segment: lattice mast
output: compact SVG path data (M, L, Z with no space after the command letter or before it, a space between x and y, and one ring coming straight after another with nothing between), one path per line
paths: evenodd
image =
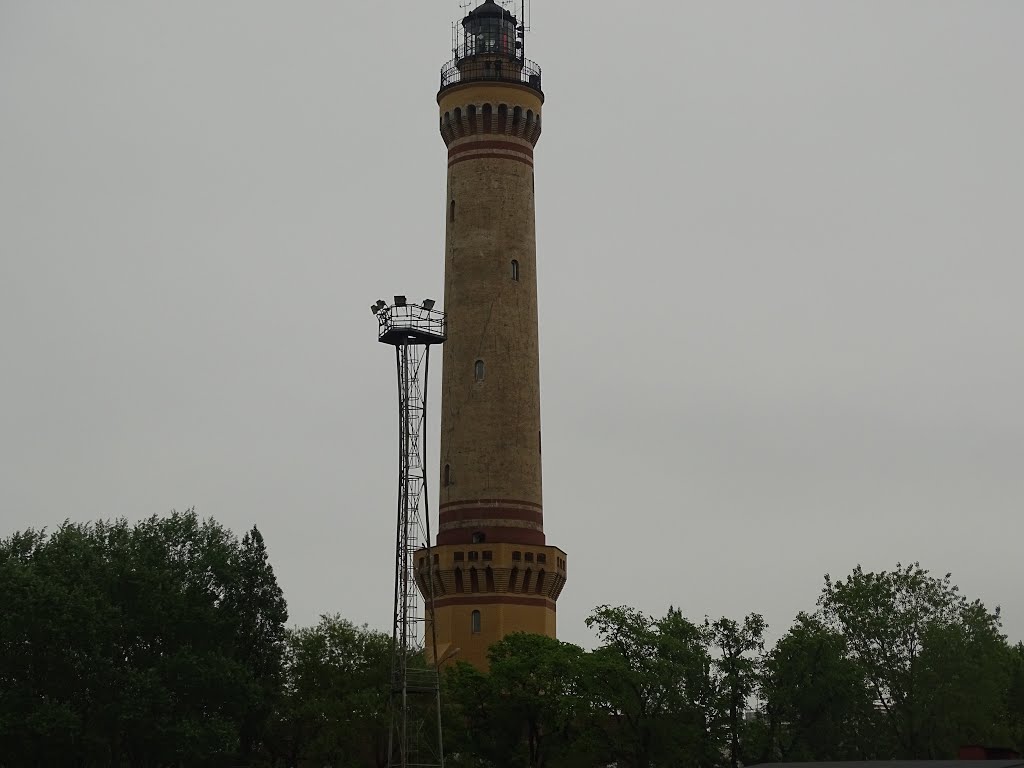
M399 459L394 598L393 647L391 682L389 752L388 766L392 768L444 768L443 737L441 725L438 658L425 658L422 639L427 628L433 631L433 593L427 590L422 611L416 580L418 559L420 572L427 571L427 584L433 584L431 543L426 468L427 397L431 346L444 343L446 336L444 316L430 299L418 304L410 304L404 296L396 296L392 306L381 300L371 307L379 322L379 341L395 347L399 410ZM436 649L436 642L430 642L431 649Z

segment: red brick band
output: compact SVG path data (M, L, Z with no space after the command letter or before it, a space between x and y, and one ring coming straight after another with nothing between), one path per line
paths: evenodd
M543 512L539 510L530 510L502 507L488 507L484 508L476 507L464 507L456 509L443 510L440 514L440 522L442 529L446 524L470 520L479 520L494 521L511 520L525 522L539 525L543 525Z
M450 148L448 154L449 160L463 153L481 150L503 150L516 152L527 157L532 160L534 152L531 146L508 141L494 140L496 141L471 141Z
M449 161L448 166L450 168L457 164L468 161L483 159L496 159L507 160L524 164L531 168L535 167L533 161L522 156L494 153L481 153L469 155L461 156Z
M435 608L458 606L489 605L518 605L534 607L545 607L555 610L556 606L555 601L544 596L516 595L493 595L471 594L435 598L434 603Z
M474 533L478 531L485 534L487 542L510 544L517 544L527 546L546 546L545 534L541 531L529 528L525 528L494 526L488 526L477 529L471 528L458 528L440 531L437 535L437 546L456 545L472 545Z
M476 159L504 159L523 163L533 167L533 151L531 147L507 141L473 141L453 147L449 151L449 167L464 161Z
M484 506L488 505L492 506L503 505L526 506L534 507L538 509L542 508L542 504L523 500L494 498L496 499L485 498L480 499L471 499L459 501L451 501L440 504L439 508L443 510L450 507L459 506Z

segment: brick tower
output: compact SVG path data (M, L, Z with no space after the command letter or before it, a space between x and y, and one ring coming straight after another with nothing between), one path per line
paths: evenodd
M510 633L525 632L556 636L556 601L566 580L566 555L561 549L547 545L543 529L537 287L534 193L534 149L541 132L542 93L540 68L523 57L524 28L514 15L491 0L486 0L464 17L453 60L442 70L439 98L441 134L448 149L446 214L445 291L448 337L443 356L439 526L433 557L435 626L426 633L429 648L435 635L440 661L462 660L486 669L488 646ZM418 586L427 594L426 570L423 566Z

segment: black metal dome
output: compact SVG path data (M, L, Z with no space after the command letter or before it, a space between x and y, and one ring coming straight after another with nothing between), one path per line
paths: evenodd
M463 26L478 20L493 19L507 20L515 23L516 20L513 14L496 3L495 0L485 0L485 2L478 6L467 15L463 20Z

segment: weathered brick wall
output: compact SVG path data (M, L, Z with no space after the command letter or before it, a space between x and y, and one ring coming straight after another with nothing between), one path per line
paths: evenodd
M487 499L542 504L537 284L534 202L533 141L539 134L540 104L534 92L510 84L460 87L441 108L449 152L444 304L448 319L449 339L444 348L442 396L441 471L441 510L448 504ZM483 105L495 103L489 131L484 131ZM477 361L484 363L482 381L477 376ZM518 280L513 273L513 261L518 264ZM509 115L521 115L518 124Z
M533 155L541 130L542 96L529 88L512 83L469 83L445 90L439 98L441 135L448 149L444 307L448 323L448 340L444 347L442 389L439 560L434 584L438 649L441 657L459 647L457 658L485 668L487 646L509 633L522 630L555 636L555 603L565 582L565 552L546 545L543 530L538 324ZM490 552L490 562L455 562L455 553ZM547 564L513 561L513 552L544 554ZM473 611L480 611L480 632L473 632Z

